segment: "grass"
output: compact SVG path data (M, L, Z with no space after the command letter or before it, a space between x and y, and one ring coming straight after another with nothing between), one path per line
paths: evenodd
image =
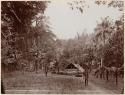
M24 74L18 73L20 74L14 74L16 75L10 74L8 74L7 77L5 77L4 81L6 89L13 90L11 89L22 90L24 89L25 91L26 89L29 90L51 90L49 91L57 90L53 93L69 93L71 92L72 94L74 90L84 89L84 82L83 81L75 80L74 80L72 76L65 77L65 76L61 75L57 75L51 76L53 75L49 74L48 77L44 77L46 76L40 73L36 74L37 73ZM79 84L83 84L83 85L79 85ZM69 90L70 92L68 92Z
M97 87L103 90L104 89L108 90L113 91L113 93L119 94L121 91L122 86L123 88L123 80L120 80L118 84L118 86L116 86L115 81L114 79L110 79L109 83L108 81L107 83L106 80L102 80L98 78L94 78L93 76L90 76L89 80L90 81L88 82L95 86L93 87L90 85L86 87L85 87L83 79L83 77L76 77L73 75L68 75L50 74L50 72L46 78L45 75L41 71L36 74L35 72L25 72L23 75L22 72L17 72L16 70L16 72L4 74L4 81L5 89L8 90L38 90L38 92L31 92L34 93L38 93L49 94L47 93L56 94L84 94L89 92L85 92L85 90L90 91L99 90L95 88ZM11 94L15 93L17 92L7 92ZM24 94L28 93L30 92L24 92ZM23 93L21 92L20 92L21 94Z

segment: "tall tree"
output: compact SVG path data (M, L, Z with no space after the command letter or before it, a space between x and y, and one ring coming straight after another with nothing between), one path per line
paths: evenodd
M99 24L97 26L95 29L96 33L95 34L95 39L97 43L96 42L96 47L99 53L100 53L101 61L101 67L103 65L104 57L104 48L103 48L107 42L108 39L113 31L112 32L113 28L112 30L113 27L111 22L107 16L106 18L101 20L103 21Z
M43 19L47 19L43 16L43 14L46 8L48 2L46 1L2 1L1 7L2 11L1 13L2 17L2 43L6 42L7 46L12 48L13 54L17 55L15 51L16 50L21 52L22 58L27 60L33 57L29 57L30 53L28 52L33 51L34 51L38 53L41 52L49 51L51 49L49 48L54 48L53 42L54 44L55 40L54 42L55 35L50 31L48 26L46 24L45 26L45 21L43 21ZM33 22L36 22L36 24L33 28ZM5 47L5 44L2 44L2 47ZM2 50L2 54L4 54L5 51ZM7 52L11 50L9 49L7 49ZM16 56L15 57L16 59Z

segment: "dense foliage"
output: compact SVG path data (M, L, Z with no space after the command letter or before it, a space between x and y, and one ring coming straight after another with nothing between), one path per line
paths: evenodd
M45 23L46 17L44 16L44 12L46 8L46 7L49 2L45 1L24 1L18 2L19 1L10 2L12 1L5 2L7 1L2 1L1 6L1 10L2 10L1 14L2 18L1 16L2 21L1 26L2 29L1 34L2 42L1 40L2 46L1 44L2 58L2 66L8 66L9 68L9 63L13 63L10 65L13 65L18 68L22 61L25 60L26 60L24 63L29 65L30 62L27 61L33 61L35 62L38 58L40 63L40 59L44 56L49 57L53 57L55 50L55 46L56 42L55 38L56 36L52 33L47 25L47 23ZM35 23L34 27L33 24L33 23ZM44 54L45 52L46 54L46 55Z
M124 55L123 57L124 37L124 32L123 21L123 17L120 18L120 19L113 22L114 21L111 21L109 17L107 17L103 19L102 20L99 24L98 23L96 29L95 27L95 32L92 34L85 34L85 33L80 36L78 36L78 39L71 39L66 42L67 44L64 49L63 54L64 54L63 56L67 59L71 59L79 64L90 64L95 61L95 64L99 62L101 64L108 67L119 67L123 66L123 61Z
M47 18L44 16L44 12L49 2L45 1L20 1L22 2L14 1L15 2L7 1L8 2L2 1L1 6L1 29L2 27L1 36L2 41L1 39L2 66L5 67L9 67L9 69L11 64L15 69L21 68L19 69L22 69L21 65L31 68L32 67L36 70L41 67L44 66L48 66L50 62L56 60L56 65L58 68L65 67L66 64L71 63L75 63L88 66L94 65L101 64L101 66L112 67L119 67L123 66L124 56L123 52L124 44L124 21L123 16L117 20L113 21L108 17L103 18L101 22L96 25L95 31L91 34L87 34L85 30L80 36L78 32L76 37L74 39L64 40L57 39L55 35L52 33L50 28L46 21ZM78 3L79 6L79 4L84 5L85 2L73 2L68 4L74 8L72 9L77 8L82 14L83 12L83 8L79 7L74 7L74 5ZM113 6L114 7L116 3L108 2L109 7ZM103 2L94 2L98 5L99 5ZM122 3L117 3L121 5L115 7L120 7L121 9Z

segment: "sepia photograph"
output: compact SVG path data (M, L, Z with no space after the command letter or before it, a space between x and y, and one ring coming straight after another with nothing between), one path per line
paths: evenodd
M41 1L1 1L1 94L124 94L124 0L55 0Z

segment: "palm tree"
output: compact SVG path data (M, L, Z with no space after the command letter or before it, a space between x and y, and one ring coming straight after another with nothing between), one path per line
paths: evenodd
M102 18L102 23L98 24L96 28L95 29L96 33L95 31L95 38L97 42L96 45L98 50L100 50L101 54L101 68L103 66L104 54L104 48L103 48L108 41L109 38L112 33L112 28L113 30L112 24L108 17L107 17L103 19Z

